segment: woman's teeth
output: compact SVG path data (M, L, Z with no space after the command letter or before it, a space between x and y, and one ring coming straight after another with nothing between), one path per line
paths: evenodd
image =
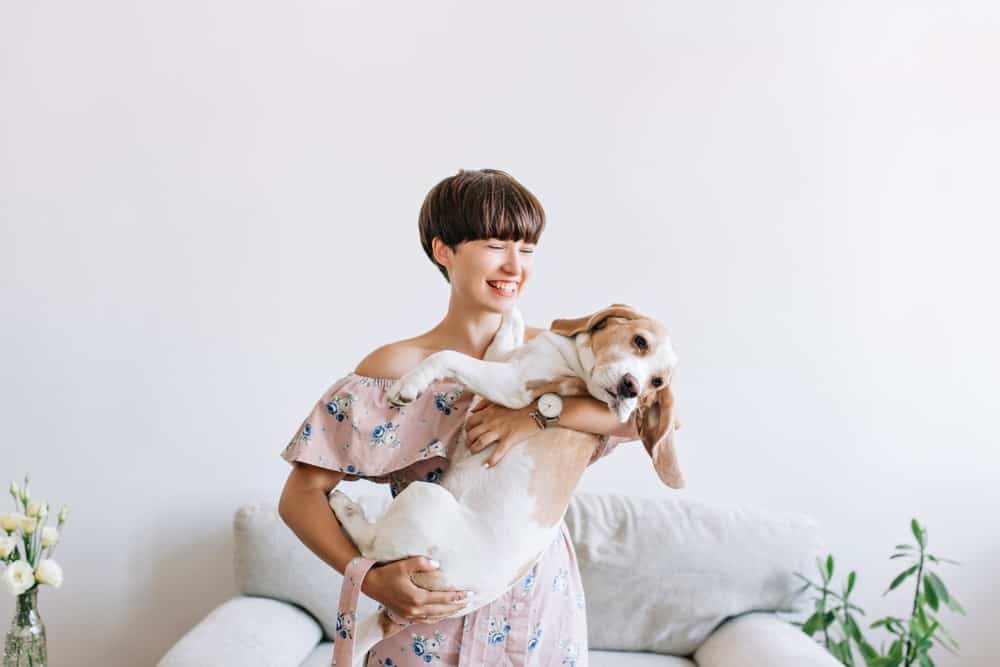
M510 295L515 294L517 287L517 283L498 281L486 281L489 285L505 294Z

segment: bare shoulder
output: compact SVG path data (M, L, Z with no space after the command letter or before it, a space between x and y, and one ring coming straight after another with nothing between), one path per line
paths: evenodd
M427 350L411 340L403 340L381 346L370 353L359 363L354 372L363 376L383 378L399 378L419 364L428 354Z

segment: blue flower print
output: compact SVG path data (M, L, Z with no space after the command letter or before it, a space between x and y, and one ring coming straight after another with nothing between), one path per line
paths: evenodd
M309 422L305 422L302 427L301 432L301 439L308 442L311 438L312 432L312 427Z
M524 578L522 583L522 587L523 591L528 592L532 590L534 586L535 582L535 573L532 571L527 574Z
M396 449L400 447L401 443L396 432L400 426L391 422L377 425L371 432L371 446L375 447L387 445L391 448Z
M380 667L398 667L392 658L386 657L384 660L380 658L377 659L377 665Z
M563 592L564 594L568 594L568 571L564 568L560 568L558 572L553 578L552 589L553 592Z
M539 621L536 625L533 633L531 637L528 642L527 647L529 651L534 651L537 647L542 633L541 624Z
M439 483L441 478L443 474L443 470L440 466L434 470L429 472L425 476L425 481L432 483Z
M450 415L457 401L464 392L464 390L460 388L445 392L438 392L434 394L434 403L435 407L446 415Z
M435 660L441 660L438 651L447 639L439 632L436 631L432 637L427 637L414 633L412 636L412 642L411 646L414 653L417 656L425 663L429 663Z
M488 622L487 641L489 645L496 645L504 641L511 628L506 618L502 616L496 617L490 616Z
M357 398L352 394L347 392L334 395L329 399L325 405L327 412L335 417L338 422L342 422L350 416L350 406Z
M355 620L356 620L356 612L350 612L346 614L340 611L337 612L336 627L336 632L339 637L344 638L353 638L352 634Z
M576 667L576 662L579 656L579 647L577 642L572 642L568 640L562 640L558 643L563 652L563 659L562 664L568 667Z

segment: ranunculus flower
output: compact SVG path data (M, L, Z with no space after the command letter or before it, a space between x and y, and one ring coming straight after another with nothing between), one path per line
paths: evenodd
M60 587L63 581L63 573L61 568L55 560L42 558L34 572L35 577L39 583L51 585L56 588Z
M35 579L30 564L24 560L19 560L7 566L3 573L3 580L9 591L15 596L20 595L32 587L35 583Z
M20 526L22 532L26 535L31 535L34 531L37 526L37 520L32 517L26 517L22 515L21 517Z
M27 517L18 513L7 513L3 514L0 514L0 525L5 531L9 533L19 528L20 528L22 520Z
M59 530L55 527L47 526L42 529L41 544L42 547L48 547L56 543L59 538Z
M0 559L5 559L16 550L17 540L12 536L4 536L0 538Z

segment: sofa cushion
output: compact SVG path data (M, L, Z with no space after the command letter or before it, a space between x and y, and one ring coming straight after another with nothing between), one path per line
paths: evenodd
M801 596L801 582L792 572L810 573L824 548L816 523L802 515L769 513L739 507L698 502L679 495L651 498L601 494L576 494L567 512L566 520L575 545L586 596L590 648L691 655L726 618L752 610L801 612L808 601Z

